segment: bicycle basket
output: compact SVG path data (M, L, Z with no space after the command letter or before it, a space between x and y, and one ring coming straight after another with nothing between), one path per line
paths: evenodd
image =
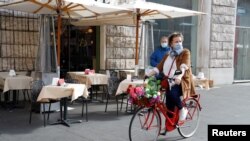
M160 82L155 79L157 78L153 77L150 77L144 86L135 86L129 85L127 89L127 93L129 94L129 99L130 103L140 106L144 106L148 107L152 106L156 103L160 101L160 91L159 93L160 87Z

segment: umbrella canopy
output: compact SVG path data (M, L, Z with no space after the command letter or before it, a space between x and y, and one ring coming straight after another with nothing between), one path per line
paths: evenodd
M58 28L57 33L57 60L59 67L60 65L60 49L61 37L60 39L61 31L61 18L65 17L68 18L76 18L80 19L98 17L96 16L106 15L128 11L126 8L123 8L103 3L98 2L91 0L10 0L9 2L5 3L0 3L0 9L16 10L19 11L31 13L36 14L44 14L55 15L58 17L57 28Z
M135 64L138 65L138 55L139 57L138 48L138 41L139 23L141 20L146 21L146 20L161 19L167 19L183 17L201 15L206 13L204 13L200 12L176 7L160 4L151 2L147 2L138 0L132 3L119 5L120 6L125 8L131 10L126 13L121 13L113 15L104 15L98 16L94 18L88 18L80 21L74 22L71 23L74 25L102 25L106 24L119 25L136 25L136 47Z

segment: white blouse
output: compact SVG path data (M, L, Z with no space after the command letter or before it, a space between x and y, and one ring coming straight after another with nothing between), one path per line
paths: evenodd
M168 56L164 63L163 68L163 72L165 75L166 77L169 73L169 76L167 77L172 78L173 77L176 70L177 70L176 61L175 59L170 56ZM173 66L172 64L173 62ZM171 67L172 65L172 69ZM170 74L169 72L170 70Z

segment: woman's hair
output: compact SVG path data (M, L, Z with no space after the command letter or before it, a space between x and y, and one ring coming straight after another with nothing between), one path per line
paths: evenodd
M171 46L171 44L174 38L177 37L181 37L182 39L182 41L184 41L184 37L183 37L182 33L178 32L173 32L173 33L169 35L168 40L168 45Z

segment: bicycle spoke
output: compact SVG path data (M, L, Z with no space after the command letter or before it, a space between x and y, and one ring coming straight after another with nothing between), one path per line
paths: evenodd
M186 118L186 119L183 124L179 125L178 130L180 134L184 137L189 137L193 135L196 131L198 127L199 123L199 107L197 101L196 102L193 98L189 98L191 99L186 100L184 105L186 106L188 110L188 114Z
M149 140L150 141L154 141L157 139L160 129L160 121L158 113L156 114L152 112L153 111L148 109L148 108L142 108L141 110L140 108L132 118L130 123L129 132L130 141L145 141Z

